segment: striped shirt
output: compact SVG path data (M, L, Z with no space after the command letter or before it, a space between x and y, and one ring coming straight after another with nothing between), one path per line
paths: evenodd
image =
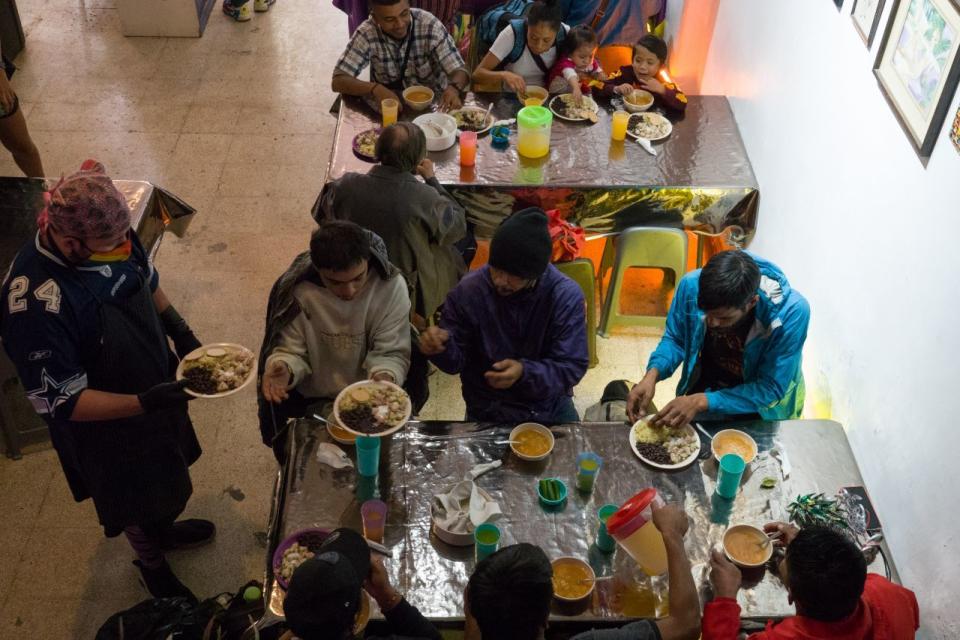
M411 9L412 21L406 40L398 41L383 33L372 17L363 22L354 33L346 49L336 64L334 74L341 73L356 77L367 65L371 65L371 80L387 85L400 81L404 87L420 84L439 92L448 86L448 76L459 69L465 69L465 64L448 32L442 23L430 13L417 9ZM407 61L405 68L401 69L405 57Z

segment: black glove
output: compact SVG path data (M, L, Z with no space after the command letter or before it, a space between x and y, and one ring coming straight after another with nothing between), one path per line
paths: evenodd
M166 334L172 339L178 358L182 360L185 356L194 350L202 346L200 342L192 331L187 323L172 305L169 305L160 315L161 320Z
M160 383L137 396L140 403L145 413L152 413L159 410L173 408L188 401L193 400L195 396L188 394L184 390L188 383L187 379L173 382Z

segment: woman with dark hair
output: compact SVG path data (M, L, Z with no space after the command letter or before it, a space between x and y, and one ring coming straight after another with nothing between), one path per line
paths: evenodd
M474 82L486 84L501 83L514 92L524 93L528 84L545 88L547 75L557 59L559 49L569 29L562 21L562 9L552 0L539 0L532 4L525 18L512 20L499 34L488 52L473 73Z
M27 177L43 177L44 172L39 152L29 134L25 118L19 104L19 99L9 81L16 67L4 57L0 63L1 70L0 77L0 142L12 155L16 164Z

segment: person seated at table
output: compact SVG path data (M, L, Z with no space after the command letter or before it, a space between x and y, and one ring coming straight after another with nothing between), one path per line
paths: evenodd
M679 281L667 318L665 334L649 359L645 376L629 393L627 408L630 419L635 420L646 414L654 395L657 382L670 376L682 362L683 369L676 396L651 419L655 425L675 427L687 423L700 413L706 419L759 414L763 420L798 419L803 409L804 387L801 363L810 312L807 300L791 286L782 271L773 263L740 249L715 254L703 269L690 272Z
M530 544L518 544L504 548L480 562L469 580L465 593L465 638L472 639L539 640L547 626L553 594L552 567L543 550ZM699 600L689 561L684 548L683 538L688 528L688 515L676 505L666 505L654 511L653 518L664 539L669 569L670 616L656 621L644 620L630 623L619 629L591 630L575 635L571 640L695 640L700 635L700 613Z
M914 593L875 574L868 574L863 552L845 535L829 528L813 526L801 529L782 523L771 523L764 527L767 532L780 532L782 536L775 544L785 547L785 555L778 565L778 573L787 590L789 602L795 604L797 615L777 623L769 621L764 631L749 635L750 640L837 639L903 640L914 638L919 625L919 609ZM711 581L715 598L704 607L702 640L735 640L740 632L740 608L736 597L741 583L741 571L716 548L711 555Z
M601 96L610 97L617 95L625 96L637 89L646 90L653 95L655 104L677 112L682 112L686 109L687 98L675 83L666 81L659 76L668 52L666 43L660 38L651 34L642 37L633 47L632 64L621 67L608 78L600 92Z
M332 401L345 386L364 379L384 380L403 385L410 361L410 301L407 286L400 272L389 262L383 241L375 234L348 221L330 221L320 225L312 234L309 251L300 254L272 288L268 303L266 331L261 350L258 373L260 381L260 425L264 443L273 447L279 461L283 458L286 418L303 416L309 406L312 412L327 413Z
M594 55L598 46L598 37L590 25L578 25L570 30L563 43L558 61L553 66L548 77L548 90L552 93L571 93L579 105L584 94L590 95L594 87L602 89L605 76Z
M427 86L434 91L442 109L459 108L462 104L461 96L469 88L470 76L450 34L439 20L428 12L411 8L407 0L370 0L370 17L357 28L335 67L332 80L332 90L338 93L366 98L370 104L379 110L381 101L388 99L398 100L402 111L403 104L400 95L404 88L415 85ZM371 67L369 82L356 77L367 65Z
M420 335L419 348L440 369L449 374L460 374L468 421L567 422L579 420L572 399L573 388L585 374L588 362L584 296L578 285L550 264L552 246L544 211L532 207L513 214L500 224L491 242L489 264L466 275L448 295L443 306L439 326L430 326Z
M367 174L349 173L325 185L312 214L316 220L347 219L374 232L385 241L389 260L404 274L411 291L412 321L417 330L424 330L445 297L466 271L465 261L457 246L465 240L467 227L464 209L440 184L435 177L433 163L427 158L426 139L421 127L408 122L400 122L385 128L376 142L375 153L378 163ZM423 406L429 394L427 383L428 365L425 357L417 351L412 356L408 385L415 410ZM426 183L418 181L416 175L421 176Z
M501 31L487 53L473 73L474 82L486 85L501 84L511 91L523 95L527 85L547 87L547 75L557 60L558 51L569 29L562 21L562 8L553 0L539 0L531 5L526 18L513 20Z
M388 574L379 558L372 557L369 547L361 535L351 529L341 528L332 532L312 557L296 568L292 576L283 604L286 621L292 633L300 640L345 640L356 636L355 631L362 621L361 604L367 593L376 601L385 618L385 635L378 635L369 628L363 637L387 640L440 640L441 636L435 627L390 584ZM283 640L292 638L290 634L282 636Z

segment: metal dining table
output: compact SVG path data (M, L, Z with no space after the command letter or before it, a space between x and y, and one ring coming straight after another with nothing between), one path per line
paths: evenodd
M473 547L451 547L432 533L431 504L434 496L463 479L478 464L501 460L503 465L478 477L476 482L498 502L503 513L497 523L502 532L502 546L525 541L541 546L551 558L574 555L588 561L598 575L614 577L597 583L593 596L574 608L554 606L551 622L601 626L620 624L630 619L663 617L668 609L667 576L648 577L622 549L606 555L595 547L598 508L605 503L621 504L644 487L655 487L666 501L682 505L692 520L685 541L702 602L710 600L708 555L729 524L787 520L786 505L800 493L824 492L830 496L843 487L864 485L841 424L825 420L737 423L758 442L759 450L733 502L715 499L716 464L702 435L702 457L685 469L667 472L652 468L637 458L628 443L629 426L619 423L576 423L552 427L557 445L547 460L536 464L519 460L504 443L513 425L446 422L414 422L383 441L378 478L362 478L352 467L336 470L317 461L317 446L332 441L322 423L304 418L291 426L287 462L278 475L270 524L266 577L267 615L261 623L267 625L282 618L284 592L274 580L271 556L279 542L301 529L349 527L361 532L360 503L377 496L389 504L384 543L393 555L386 563L392 584L427 617L438 622L458 622L463 618L463 590L475 565ZM744 619L765 620L794 614L783 585L771 569L747 572L739 598ZM582 451L594 451L604 460L591 495L574 490L575 457ZM564 507L550 510L539 505L535 486L542 477L560 477L572 488ZM873 571L896 574L886 552L870 566ZM775 478L773 489L760 488L763 478ZM343 447L353 459L353 447Z
M503 150L492 147L490 136L480 136L475 167L460 167L457 144L446 150L429 153L439 181L466 209L479 237L489 237L501 220L515 210L530 206L560 210L566 219L583 227L589 233L611 233L633 226L665 226L717 233L731 230L731 241L741 247L749 243L757 226L759 186L726 96L691 96L684 115L664 112L674 126L669 138L653 143L658 155L652 156L630 138L623 142L611 141L611 113L623 104L618 97L613 100L597 99L600 109L598 123L572 122L553 117L550 154L534 161L517 154L515 124L511 125L510 146ZM329 182L349 172L367 173L372 164L353 153L353 140L359 133L379 126L379 116L362 99L343 97L326 175ZM515 118L521 106L513 94L469 94L466 103L486 109L492 103L492 112L498 120ZM420 115L407 109L400 115L402 121Z

